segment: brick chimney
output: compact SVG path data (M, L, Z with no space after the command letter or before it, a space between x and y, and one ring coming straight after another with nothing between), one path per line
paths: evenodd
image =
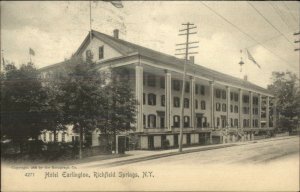
M113 32L113 37L117 39L119 39L119 30L118 29L114 29Z
M189 59L190 63L193 64L194 64L194 58L195 60L194 56L190 56Z

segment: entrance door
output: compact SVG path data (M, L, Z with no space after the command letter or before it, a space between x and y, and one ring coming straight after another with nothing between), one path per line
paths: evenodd
M178 142L179 144L178 139L178 135L176 135L178 134L174 135L174 146L178 146Z
M187 145L190 145L191 143L191 135L189 134L186 135L187 139Z
M202 117L197 117L197 128L202 128Z
M126 149L126 137L124 136L118 136L118 153L120 154L124 154Z
M150 149L150 150L154 149L154 136L148 136L148 149Z

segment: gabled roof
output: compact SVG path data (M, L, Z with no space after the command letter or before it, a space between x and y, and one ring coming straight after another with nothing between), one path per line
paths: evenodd
M151 58L163 63L167 63L173 65L179 66L183 66L184 60L175 57L161 52L157 51L126 41L104 34L94 30L92 30L92 36L97 38L110 46L119 52L124 56L129 56L130 54L137 53L140 55L151 59ZM249 82L242 79L238 78L216 71L212 70L208 68L197 64L193 64L189 62L188 68L200 75L209 79L219 81L238 86L245 87L265 93L272 94L266 89ZM75 53L75 55L80 55L86 46L90 43L90 39L88 34L87 36L78 49Z

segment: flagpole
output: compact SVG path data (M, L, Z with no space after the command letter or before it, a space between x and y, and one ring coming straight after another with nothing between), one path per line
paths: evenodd
M89 1L90 15L90 34L89 32L90 36L89 34L90 38L90 43L92 40L92 14L91 5L91 1Z

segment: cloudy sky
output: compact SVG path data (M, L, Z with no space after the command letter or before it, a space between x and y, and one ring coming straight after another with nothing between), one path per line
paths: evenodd
M264 87L270 82L271 71L292 71L299 74L299 53L293 50L300 45L295 43L296 37L292 34L299 31L299 9L300 3L295 1L277 2L219 2L179 1L181 2L165 1L148 2L142 1L123 1L124 8L120 9L116 8L110 3L101 1L92 1L92 29L108 34L112 34L113 29L120 29L120 38L150 48L169 54L174 55L175 51L175 44L184 42L183 36L178 36L178 30L182 28L181 24L187 22L194 23L197 27L197 33L191 39L199 41L198 53L195 57L196 63L237 77L241 77L246 74L250 81ZM30 46L35 52L34 63L39 67L50 65L70 57L77 49L89 31L89 1L49 1L17 2L1 1L1 49L6 60L12 61L19 65L29 61L28 51ZM248 60L245 51L241 54L239 50L247 48L260 65L261 69ZM239 62L242 55L245 64L241 74Z

